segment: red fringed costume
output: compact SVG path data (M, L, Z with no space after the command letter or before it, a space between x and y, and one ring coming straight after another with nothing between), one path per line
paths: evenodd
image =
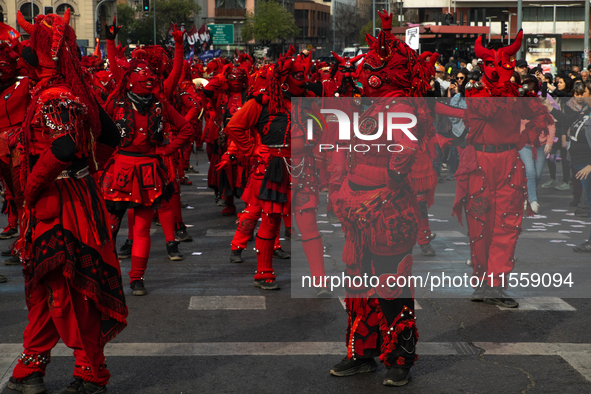
M347 287L346 305L349 316L346 340L347 356L342 362L334 366L330 373L339 376L339 370L345 365L365 363L370 367L374 363L372 358L378 356L389 369L394 368L408 379L410 369L416 360L415 347L418 335L415 323L413 291L412 286L388 288L386 280L390 277L408 276L412 274L412 248L416 241L420 212L416 197L412 190L409 175L419 152L434 134L433 121L426 103L420 99L429 86L422 64L414 51L390 33L391 16L381 14L383 29L377 38L365 35L371 50L366 56L358 79L363 85L366 96L374 97L372 105L359 116L360 132L369 135L375 134L378 128L378 114L390 112L413 113L419 122L410 130L418 140L413 140L400 130L393 130L392 140L387 140L386 133L371 143L400 144L404 149L397 153L374 149L362 154L352 151L347 158L348 173L339 192L333 196L333 205L337 216L343 224L346 239L343 258L348 276L376 275L381 279L377 288ZM408 120L394 119L394 123L408 123ZM352 145L360 141L356 136L351 142Z
M29 24L18 12L19 25L32 36L28 47L23 49L23 57L31 63L40 79L32 94L33 98L24 123L23 181L26 178L24 223L25 233L18 246L23 263L29 320L24 336L24 350L7 387L18 391L27 390L33 385L42 393L42 382L32 383L28 378L45 374L51 350L60 339L73 350L76 359L74 372L75 382L69 387L93 387L94 391L108 383L110 374L105 365L103 346L126 327L127 310L122 289L119 262L114 252L105 204L90 171L94 171L96 162L102 163L114 148L108 145L118 141L118 134L108 134L111 130L104 124L90 88L80 73L80 64L75 54L78 50L75 33L69 25L69 9L63 18L53 14L37 17L34 25Z
M484 61L484 81L466 90L467 106L464 116L466 127L470 130L466 138L470 145L464 151L460 159L459 169L456 173L457 185L453 213L462 222L462 208L466 213L474 276L484 277L488 287L494 286L498 292L502 277L507 287L507 275L513 270L516 244L521 230L524 203L527 198L527 183L524 166L518 152L526 143L539 146L539 134L547 131L547 127L554 120L536 98L515 98L519 95L516 85L510 82L514 67L513 56L521 46L522 34L521 30L512 45L495 50L483 48L479 37L475 46L476 55ZM524 132L520 133L521 119L530 119Z
M317 180L314 172L312 152L305 145L304 130L292 116L291 109L291 97L302 97L305 93L304 87L307 81L305 65L307 61L300 56L292 57L294 50L292 46L286 55L281 57L267 76L268 86L266 93L246 102L242 109L234 115L226 127L226 133L245 157L256 156L258 160L242 198L247 204L260 205L263 213L262 220L256 237L257 265L255 276L255 286L265 289L278 289L272 264L275 239L279 230L282 216L290 215L290 202L294 200L295 215L302 237L302 245L313 276L324 276L323 246L317 227L315 213L319 202ZM253 127L259 135L260 145L250 137L250 131Z

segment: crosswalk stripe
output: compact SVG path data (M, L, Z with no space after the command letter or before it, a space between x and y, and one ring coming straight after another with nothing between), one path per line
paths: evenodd
M266 300L264 296L192 296L190 300L189 310L266 310Z
M502 310L513 311L576 311L576 308L575 308L560 298L556 297L534 297L530 298L519 298L515 300L519 302L519 308L509 308L497 307Z
M235 235L236 231L235 229L208 229L206 233L206 236L211 237L232 237Z

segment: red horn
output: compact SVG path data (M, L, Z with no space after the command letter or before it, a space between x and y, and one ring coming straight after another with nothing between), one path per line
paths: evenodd
M332 54L335 59L336 59L339 64L342 64L344 60L343 59L343 58L333 51Z
M31 36L34 30L34 26L30 23L26 21L22 14L19 9L19 11L17 11L17 21L20 26Z
M355 58L350 59L351 64L356 64L356 62L360 60L364 57L365 57L366 54L361 54L354 57Z
M491 50L483 47L482 44L482 36L480 36L476 39L475 44L475 53L478 58L482 58L483 59L486 57L494 57L494 51Z
M377 41L377 38L368 33L367 32L365 37L369 47L370 47L375 50L374 45Z
M523 31L524 30L520 29L513 43L508 46L502 48L502 51L508 55L511 56L515 55L519 50L521 47L522 40L523 36Z
M66 25L67 23L67 26L70 22L71 12L69 7L65 10L64 16L63 18Z

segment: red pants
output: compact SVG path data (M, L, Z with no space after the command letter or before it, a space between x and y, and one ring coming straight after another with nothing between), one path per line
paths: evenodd
M525 168L516 150L505 151L507 152L493 153L476 152L478 166L477 170L469 174L468 181L468 191L469 195L466 199L465 208L467 220L474 274L480 277L485 276L487 284L491 286L499 286L503 283L507 285L507 276L513 269L516 244L521 228L524 201L527 197L527 180L525 176Z
M316 209L304 209L296 212L296 221L299 229L302 235L302 246L310 267L312 277L325 276L324 259L324 253L322 240L318 231L316 220ZM272 265L273 247L274 242L280 228L281 220L281 214L263 214L261 224L258 231L255 244L257 252L257 270L255 273L255 280L270 279L275 280L275 276Z
M44 284L39 286L30 296L30 307L28 315L29 322L24 332L24 357L48 356L60 339L70 348L74 350L75 363L74 376L101 385L107 384L110 374L104 364L105 360L103 348L100 344L101 333L100 328L101 314L93 302L89 300L69 286L61 271L57 269L49 273L44 280ZM17 363L12 375L18 379L22 379L36 372L44 374L46 365L42 363L30 362L26 366L22 359Z
M261 216L262 209L258 206L249 204L241 214L237 222L238 226L231 244L231 250L246 249L249 240L253 234L258 220ZM279 227L275 238L274 249L281 249L281 245L279 239Z

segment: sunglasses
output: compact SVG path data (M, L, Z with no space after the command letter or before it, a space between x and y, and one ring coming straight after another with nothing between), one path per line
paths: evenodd
M465 77L457 77L457 81L458 79L460 81L465 79Z

